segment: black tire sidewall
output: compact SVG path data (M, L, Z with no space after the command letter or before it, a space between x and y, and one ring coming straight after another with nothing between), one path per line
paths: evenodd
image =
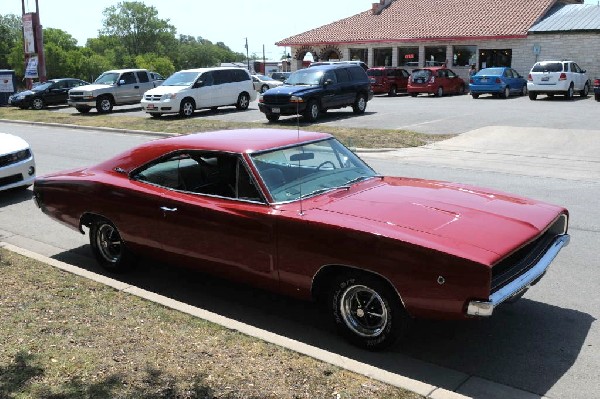
M334 279L328 297L328 306L334 322L339 332L349 341L355 345L368 350L378 350L386 348L392 345L405 334L409 324L409 319L396 294L388 286L377 279L365 274L357 273L345 274ZM364 337L357 334L350 329L346 324L340 310L340 301L343 294L349 286L363 285L377 292L381 297L388 312L388 321L382 333L375 337Z
M100 265L102 267L106 270L116 273L121 273L130 270L133 266L133 258L126 248L121 237L121 253L117 261L113 263L106 260L101 254L97 244L97 236L99 228L104 225L108 225L112 227L120 234L114 225L106 219L97 219L90 226L89 235L90 243L94 256Z

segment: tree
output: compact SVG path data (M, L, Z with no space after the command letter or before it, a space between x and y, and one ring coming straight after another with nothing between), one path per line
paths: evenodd
M149 53L148 54L140 55L136 57L135 62L137 67L157 72L166 77L174 73L175 72L175 68L172 62L169 58L165 57L161 57L155 54Z
M17 16L13 14L9 14L4 16L0 15L0 69L13 69L13 65L9 61L9 54L13 51L14 47L18 44L22 36L21 25L21 19Z
M141 2L137 1L124 1L114 6L110 6L103 11L104 18L103 23L104 28L100 31L101 35L118 38L122 43L128 54L133 58L136 56L147 53L156 53L162 56L172 54L176 43L175 35L176 31L174 26L169 24L169 20L163 20L159 18L157 10L151 6L147 6Z

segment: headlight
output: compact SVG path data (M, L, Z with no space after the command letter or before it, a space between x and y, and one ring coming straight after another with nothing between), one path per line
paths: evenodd
M83 99L92 99L94 98L93 93L94 92L83 92L83 96L82 94Z
M176 99L177 95L177 93L167 93L162 96L162 100L169 100Z
M290 98L290 102L295 102L299 103L304 102L303 98L301 97L292 95Z

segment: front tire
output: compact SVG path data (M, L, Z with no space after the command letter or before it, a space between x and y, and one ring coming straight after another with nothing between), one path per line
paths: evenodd
M314 100L310 100L305 111L303 115L306 120L310 122L314 122L318 119L319 113L320 111L319 106L317 101L313 99Z
M367 100L364 94L359 94L353 106L353 112L356 114L361 114L365 112L367 104Z
M40 98L35 98L32 102L32 109L36 110L40 110L44 108L44 103L42 99Z
M134 258L125 245L116 227L108 220L99 218L91 223L89 237L91 246L94 255L99 264L107 270L115 273L127 271L134 265Z
M584 86L584 89L579 93L581 97L587 97L589 93L589 86L587 82Z
M266 117L269 122L275 122L279 120L280 116L279 114L266 114Z
M194 113L195 108L195 104L193 100L191 99L187 98L181 101L179 114L184 117L191 117Z
M475 93L471 93L472 98L475 99L479 98L479 94Z
M574 97L574 89L573 84L571 84L568 89L566 93L565 94L565 98L568 100L572 100Z
M510 89L508 86L504 88L502 95L502 97L506 99L510 97Z
M249 95L248 94L244 92L239 94L238 99L236 104L236 108L239 110L245 110L249 107L250 99Z
M348 273L334 279L329 297L329 302L334 321L341 334L354 344L360 347L371 350L378 350L391 346L405 334L410 324L410 320L397 295L385 282L368 274L356 273Z
M266 92L269 88L269 86L267 85L262 85L260 91L260 93L262 93Z
M108 113L112 112L113 108L113 103L110 97L106 96L101 96L103 97L98 98L96 105L97 112L100 113Z

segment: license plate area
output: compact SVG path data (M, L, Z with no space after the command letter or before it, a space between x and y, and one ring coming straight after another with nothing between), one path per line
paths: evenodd
M277 114L281 113L281 112L280 108L276 107L272 107L274 108L271 108L271 112Z
M147 107L147 109L151 110L156 108L154 104L148 104Z

